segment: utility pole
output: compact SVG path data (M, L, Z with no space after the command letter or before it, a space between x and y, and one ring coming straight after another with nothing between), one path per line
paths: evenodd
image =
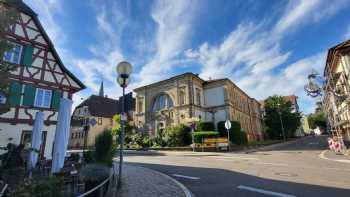
M281 128L282 130L283 140L286 141L286 137L284 128L283 124L281 110L280 109L280 105L278 102L277 106L278 104L278 112L280 120Z

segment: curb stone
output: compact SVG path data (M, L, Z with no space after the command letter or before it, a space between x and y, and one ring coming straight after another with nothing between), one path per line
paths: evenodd
M195 197L188 188L181 183L175 179L171 177L170 176L156 170L155 170L148 168L137 166L137 167L152 171L155 173L156 173L170 180L175 183L175 184L181 188L184 193L186 197Z

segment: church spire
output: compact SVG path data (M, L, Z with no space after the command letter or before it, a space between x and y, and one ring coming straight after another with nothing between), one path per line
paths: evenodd
M99 92L99 96L104 97L104 88L103 81L102 79Z

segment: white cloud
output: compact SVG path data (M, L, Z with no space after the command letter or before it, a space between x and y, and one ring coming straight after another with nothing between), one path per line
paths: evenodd
M56 18L59 15L63 13L63 8L62 1L58 0L25 0L25 4L26 2L38 15L38 17L41 23L51 40L54 44L56 49L60 56L66 56L68 51L64 49L64 44L67 38L66 37L59 25ZM66 58L61 58L64 59Z
M142 67L140 73L137 74L138 85L143 85L147 83L153 82L169 75L169 71L175 66L174 62L178 62L177 58L184 50L187 45L190 41L191 27L197 7L197 1L179 0L181 1L156 1L151 14L152 18L156 24L157 28L154 39L155 45L155 52L150 61L146 63L146 65Z
M328 5L327 1L312 0L298 1L294 0L289 2L281 16L269 30L263 23L257 24L247 22L239 24L221 43L211 45L206 42L201 45L196 49L188 49L184 53L187 58L202 65L200 76L206 79L228 77L236 83L251 96L259 99L263 99L274 94L281 94L283 95L294 94L298 95L305 110L310 111L313 107L309 99L304 92L303 87L306 82L307 74L314 68L320 70L324 67L324 54L320 53L309 57L304 58L292 64L285 66L288 59L293 51L285 51L281 50L280 45L282 39L289 35L290 30L297 29L305 24L319 22L334 14L343 6L345 1L339 1L333 2L333 5Z
M289 1L289 3L286 8L283 16L277 23L275 29L276 32L281 33L287 30L288 30L292 29L289 27L295 26L306 21L305 18L310 14L313 9L316 9L321 2L320 0L292 0L294 1Z
M276 25L274 31L277 33L282 33L293 32L296 28L309 23L315 22L319 22L326 18L335 14L341 9L345 8L349 4L349 0L339 0L330 2L322 0L290 0L284 11L283 15Z

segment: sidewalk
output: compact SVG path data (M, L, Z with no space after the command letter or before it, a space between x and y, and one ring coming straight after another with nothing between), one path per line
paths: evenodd
M122 182L123 182L122 186L119 190L116 195L118 197L150 197L148 196L157 197L190 197L191 195L188 189L180 183L174 179L166 175L156 171L146 168L130 165L123 165L123 177Z

